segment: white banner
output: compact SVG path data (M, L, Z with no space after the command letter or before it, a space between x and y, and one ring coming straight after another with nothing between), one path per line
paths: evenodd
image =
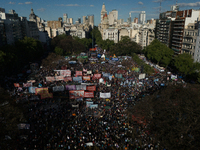
M75 105L72 105L73 108L78 108L79 106L79 104Z
M57 86L53 87L53 92L62 91L64 91L64 86Z
M139 80L142 79L146 78L145 77L145 73L143 74L139 74Z
M108 93L101 93L100 91L100 98L110 98L111 97L111 93L110 92Z

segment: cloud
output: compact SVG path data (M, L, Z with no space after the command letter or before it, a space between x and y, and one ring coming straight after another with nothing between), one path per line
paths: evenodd
M11 1L7 4L15 4L15 2L11 2Z
M43 8L39 8L41 9L37 9L37 11L43 12L47 9Z
M18 3L19 5L23 5L23 3Z
M195 2L197 3L178 3L178 6L183 7L200 7L200 2Z
M25 2L25 4L32 4L32 2Z
M90 7L94 7L94 5L90 5Z
M81 7L85 6L94 7L94 5L86 5L72 4L56 4L56 6L60 6L71 7Z
M143 5L143 2L139 1L141 2L138 2L139 5Z

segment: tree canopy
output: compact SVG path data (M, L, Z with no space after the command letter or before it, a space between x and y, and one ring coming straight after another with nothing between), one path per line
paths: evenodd
M125 36L126 37L121 38L123 39L117 43L110 48L110 55L113 55L114 54L118 56L127 55L131 56L133 52L134 53L141 53L142 49L142 47L138 44L135 42L130 40L130 38Z
M164 148L172 150L183 149L195 149L200 146L199 140L199 136L200 126L199 127L200 119L200 115L199 111L200 107L200 93L199 95L200 85L190 85L188 84L186 88L182 86L169 86L164 89L153 94L155 95L146 96L145 99L139 102L130 110L134 116L139 116L145 118L142 120L147 120L147 127L146 129L155 141L155 143L160 143L160 148L162 149Z
M157 63L158 64L163 66L166 67L169 65L172 59L173 54L174 54L173 50L169 48L164 44L160 42L156 39L155 39L152 43L145 48L144 52L147 58Z

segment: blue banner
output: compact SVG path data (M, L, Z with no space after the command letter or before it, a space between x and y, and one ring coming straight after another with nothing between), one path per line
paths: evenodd
M120 59L116 58L112 58L113 61L118 61Z
M35 93L35 89L38 87L29 87L29 93Z

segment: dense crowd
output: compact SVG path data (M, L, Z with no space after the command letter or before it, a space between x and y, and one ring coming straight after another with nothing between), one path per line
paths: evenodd
M30 124L30 129L24 129L20 131L21 138L18 139L19 143L17 149L31 149L35 150L50 149L83 149L92 146L101 149L142 149L146 150L151 149L158 149L159 143L155 143L154 139L147 129L148 123L144 123L141 119L140 122L135 122L128 116L129 112L127 112L128 108L132 108L144 96L160 88L167 83L167 77L165 73L158 73L151 76L147 75L141 79L138 78L142 71L136 72L124 66L118 61L106 62L102 63L85 63L87 64L78 63L65 67L71 70L71 74L74 75L76 71L91 70L93 75L94 73L102 74L103 82L100 83L98 79L83 82L93 84L97 87L94 93L94 98L89 99L49 98L42 100L40 99L29 101L29 111L28 113L29 117L26 123ZM77 84L77 82L71 81L56 81L52 82L46 81L46 76L59 76L59 73L54 70L60 70L62 66L60 63L56 68L44 67L39 68L37 73L33 79L36 81L32 84L37 87L40 83L44 87L50 88L54 86L73 84ZM19 99L23 95L18 93L28 92L26 88L20 88L16 87L14 91L9 91ZM98 107L92 109L86 106L87 101L91 101L95 104L98 104ZM131 58L127 58L124 60L133 66L141 69ZM111 98L100 98L99 92L105 93L110 92L111 94ZM54 95L63 95L68 96L68 91L54 93ZM120 69L121 78L115 77L115 73L119 72ZM111 76L103 76L106 73ZM35 94L30 94L28 98ZM74 108L73 105L79 106Z

